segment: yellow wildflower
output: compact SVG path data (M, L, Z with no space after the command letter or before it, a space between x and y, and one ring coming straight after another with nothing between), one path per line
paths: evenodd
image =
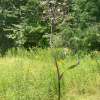
M56 70L57 70L56 66L55 69Z
M36 60L38 57L39 56L35 56Z
M36 69L33 69L33 71L36 71Z
M87 65L86 62L85 65Z
M93 65L93 62L92 63Z
M98 62L100 61L98 60L97 60Z
M35 86L31 87L34 88L34 87Z
M57 63L60 65L62 65L62 63L60 62Z
M47 70L46 68L45 70Z
M96 55L98 52L99 51L96 51Z
M29 67L25 67L24 71L25 70L29 70L30 68Z
M62 63L64 63L64 61L62 60L59 61Z

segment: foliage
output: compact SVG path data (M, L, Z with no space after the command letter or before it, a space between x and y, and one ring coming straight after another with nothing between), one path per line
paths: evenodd
M100 31L99 27L100 29L98 14L100 12L99 9L99 5L98 7L97 2L99 3L99 1L94 1L92 0L93 1L81 0L82 1L77 0L74 2L70 4L74 6L71 7L71 13L69 10L68 18L65 18L63 22L58 25L56 25L55 30L55 40L54 42L55 46L64 46L69 48L73 50L74 54L75 53L81 50L88 52L87 51L98 49L99 50L100 43L99 42L100 34L99 29ZM65 20L68 19L70 20ZM57 37L57 41L56 39ZM92 6L93 5L95 6Z
M69 47L71 49L75 51L82 50L88 50L86 51L90 50L99 49L99 48L100 42L99 44L100 39L99 41L100 36L99 29L99 25L97 24L98 25L94 25L90 27L87 29L82 30L79 28L76 29L72 28L68 25L66 25L66 23L62 23L64 24L61 24L56 28L60 29L61 32L59 34L61 35L59 41L61 41L63 46ZM65 30L65 24L67 27Z
M50 21L49 17L51 18L53 17L49 14L46 13L50 11L50 8L48 11L48 2L46 5L42 5L42 3L46 3L46 1L43 2L42 0L29 0L31 1L23 0L12 0L14 1L6 0L7 1L1 0L0 3L0 47L3 48L7 48L13 46L18 46L16 45L24 46L27 48L29 44L31 47L37 45L41 47L45 47L49 46L49 36L50 30L49 25L50 27L49 21ZM56 13L59 17L55 17L56 21L55 20L54 26L53 45L57 47L67 47L74 50L74 52L77 52L79 50L83 50L85 49L86 51L96 49L100 46L99 40L99 36L100 24L99 26L100 20L100 16L99 18L100 12L100 6L98 5L100 2L100 0L90 0L92 1L84 0L67 0L67 5L64 5L63 0L62 1L58 0L56 5L55 7L57 8ZM93 36L96 39L93 41L91 41ZM52 5L52 3L50 3L49 7L53 6ZM94 31L96 27L98 31ZM95 45L97 44L98 46ZM63 11L64 9L64 13Z
M4 2L1 0L0 3L0 54L2 51L2 55L3 55L5 51L6 51L9 46L10 48L10 41L11 43L13 41L12 40L5 37L5 34L7 34L7 32L4 32L3 28L5 27L5 19L4 21L5 17L4 9L3 5L4 7ZM11 44L12 47L12 43Z
M55 66L54 61L55 60L51 59L51 52L50 48L46 49L44 49L36 47L30 48L30 51L26 51L24 48L20 48L18 46L16 51L16 48L11 49L10 48L8 52L6 52L6 56L2 58L0 58L0 71L1 69L0 78L0 98L1 100L6 99L10 99L12 98L13 100L22 99L26 99L30 100L34 99L41 100L57 100L57 82L56 78L57 78L56 72L57 70ZM100 55L98 51L94 51L93 54L97 56L93 57L92 58L90 54L84 56L79 59L81 59L80 68L78 65L75 69L71 70L68 70L67 74L66 72L65 74L61 80L61 98L62 100L69 99L80 99L78 100L89 98L87 99L92 98L89 100L93 100L96 98L99 99L99 94L100 92L98 87L100 82L100 67L99 69L100 63ZM77 60L78 55L76 54L75 56L71 56L67 57L64 59L59 58L57 61L59 65L60 71L62 72L71 65L75 63ZM55 49L56 53L56 57L57 55L57 51L59 55L59 53L60 49ZM6 61L7 63L4 62ZM94 97L95 94L95 98Z
M4 20L5 22L5 27L3 27L5 32L7 32L7 34L5 34L8 39L10 39L14 40L15 47L17 45L23 45L27 46L33 43L33 45L37 45L42 46L49 45L47 43L48 41L44 38L43 37L44 31L47 31L48 30L45 25L46 24L42 22L40 18L41 14L38 14L38 10L36 9L41 9L41 6L37 5L39 4L41 0L35 1L37 0L32 0L28 2L24 0L14 1L12 2L8 0L7 2L6 0L4 12L5 16ZM3 0L2 2L4 3ZM43 45L42 44L43 42Z

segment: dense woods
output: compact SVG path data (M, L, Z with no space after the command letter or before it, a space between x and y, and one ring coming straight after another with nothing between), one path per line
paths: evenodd
M49 45L50 28L51 24L49 18L49 14L46 14L45 10L49 9L48 8L48 4L50 8L50 6L54 0L6 0L0 0L0 51L4 51L8 49L9 48L19 46L23 46L26 48L34 46L43 47L48 47ZM58 47L67 47L71 49L75 52L83 50L84 51L88 51L97 49L98 51L100 48L100 0L90 0L92 1L86 0L57 0L56 4L56 8L57 8L60 14L60 16L58 13L59 18L55 21L54 25L53 34L53 46Z
M0 100L100 100L100 0L0 0ZM53 53L53 58L52 56Z

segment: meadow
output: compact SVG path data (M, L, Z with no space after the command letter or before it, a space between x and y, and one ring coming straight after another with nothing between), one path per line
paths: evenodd
M30 48L29 47L29 51L28 51L23 48L18 47L15 49L16 48L9 49L6 53L4 57L0 56L0 100L57 100L58 98L58 82L57 71L53 57L50 48L46 48L44 49L36 47ZM73 56L71 54L72 51L70 50L67 51L67 55L65 55L64 52L60 52L64 49L63 48L57 48L59 49L54 49L55 56L56 56L60 72L60 74L65 70L72 65L77 64L79 57L80 59L80 64L73 69L70 69L65 72L61 80L61 100L100 100L100 94L99 96L100 90L100 55L98 51L95 51L91 54L83 55L83 54L80 56L77 54Z

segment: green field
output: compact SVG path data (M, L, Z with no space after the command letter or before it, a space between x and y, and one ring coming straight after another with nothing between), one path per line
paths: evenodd
M51 50L50 48L44 49L40 49L42 48L34 47L32 50L30 47L30 51L26 51L24 48L20 48L18 47L15 51L15 48L14 48L7 51L4 57L0 57L0 100L57 100L58 98L58 82L57 71L52 55ZM100 100L100 94L99 96L100 90L100 55L96 50L94 53L95 57L91 58L90 54L83 56L85 55L80 55L80 63L78 66L73 69L67 70L67 71L63 76L61 80L61 100ZM59 49L54 49L55 54L59 66L60 74L67 68L74 64L77 64L79 57L77 54L73 56L70 55L71 50L68 51L68 56L64 55L61 51L63 49L57 48Z

